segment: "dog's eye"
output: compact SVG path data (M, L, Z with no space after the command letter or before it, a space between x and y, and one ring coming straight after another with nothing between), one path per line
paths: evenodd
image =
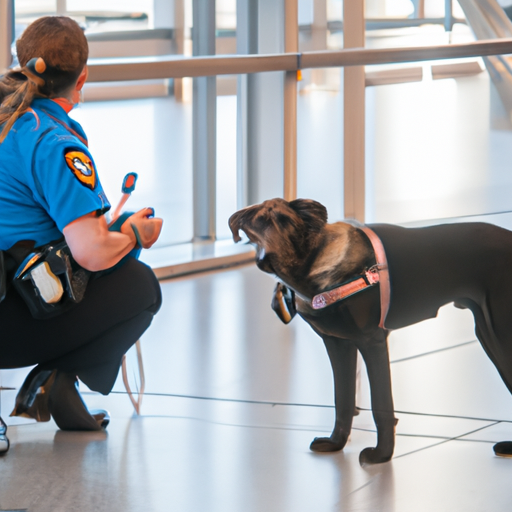
M293 220L287 215L286 215L282 213L278 213L275 218L275 221L277 225L281 228L285 228L292 227L294 224Z

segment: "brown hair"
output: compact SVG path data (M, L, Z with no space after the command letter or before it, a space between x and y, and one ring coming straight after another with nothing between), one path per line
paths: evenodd
M35 97L57 97L73 86L87 63L88 53L88 43L83 31L79 25L71 18L58 16L41 17L28 26L16 43L17 52L21 71L7 73L0 81L0 125L4 124L0 137L1 145L15 121L30 108L30 104Z

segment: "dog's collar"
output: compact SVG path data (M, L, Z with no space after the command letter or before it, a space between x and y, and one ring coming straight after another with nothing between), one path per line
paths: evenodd
M330 290L314 296L311 302L312 309L322 309L328 306L377 284L377 282L380 286L380 294L381 314L379 327L384 328L384 324L390 304L390 287L389 274L386 256L382 243L380 239L373 230L366 226L357 226L365 233L372 245L377 263L363 274Z
M331 289L316 295L315 295L311 301L311 305L313 309L322 309L328 306L351 296L357 293L375 285L380 282L380 277L378 265L374 265L363 273Z

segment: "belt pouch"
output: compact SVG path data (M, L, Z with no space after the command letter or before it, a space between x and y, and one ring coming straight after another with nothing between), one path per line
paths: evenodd
M26 303L33 317L37 319L47 319L58 315L70 309L83 299L90 273L78 265L73 259L66 243L62 242L55 245L50 245L30 253L24 260L18 268L13 279L13 286Z

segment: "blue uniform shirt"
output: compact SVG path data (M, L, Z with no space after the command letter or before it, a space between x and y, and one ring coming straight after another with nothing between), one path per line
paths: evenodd
M69 117L62 107L53 101L46 99L35 99L32 104L33 113L27 112L17 120L4 141L0 146L0 250L6 250L21 240L34 240L36 247L61 238L63 228L76 219L91 212L104 213L111 208L98 178L93 160L86 146L86 137L80 125Z

